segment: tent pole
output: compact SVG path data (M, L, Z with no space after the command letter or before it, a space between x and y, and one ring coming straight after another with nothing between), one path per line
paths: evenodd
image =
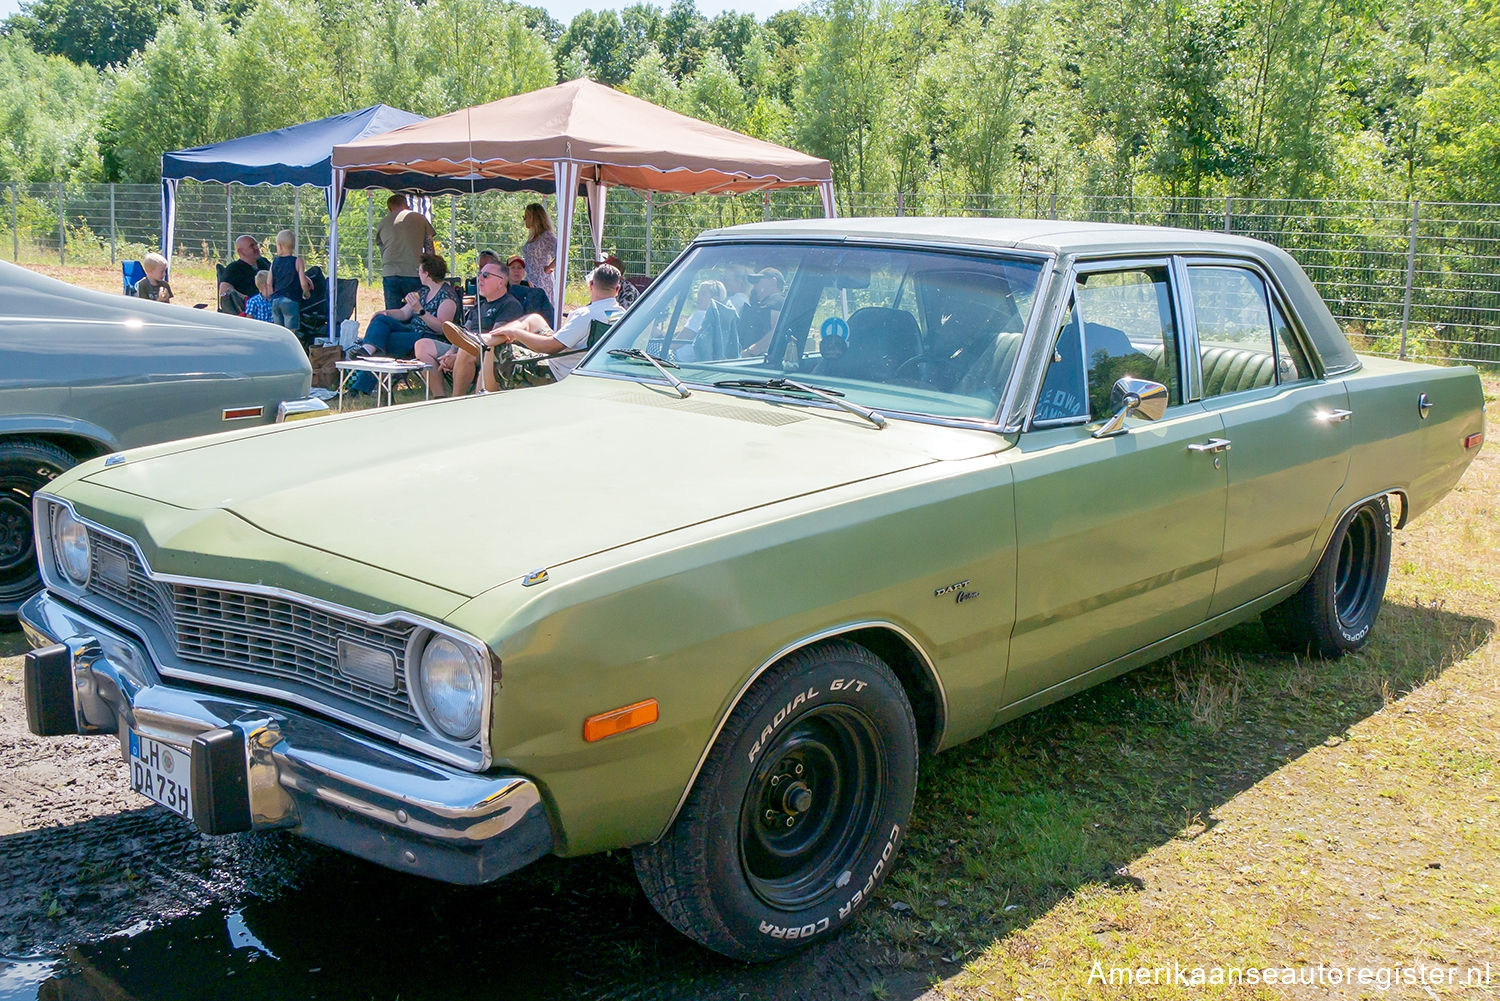
M328 316L328 335L330 343L339 344L338 315L338 266L339 246L338 217L343 198L344 171L336 168L332 170L331 183L327 190L327 203L329 212L328 273L327 294Z

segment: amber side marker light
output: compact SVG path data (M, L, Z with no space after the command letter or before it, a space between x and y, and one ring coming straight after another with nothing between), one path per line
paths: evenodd
M658 718L658 701L653 698L607 712L594 715L586 719L584 724L583 735L586 742L593 742L656 722Z
M1478 432L1467 435L1464 440L1464 446L1466 450L1478 447L1482 443L1484 436L1483 432Z
M224 409L222 419L226 421L250 418L260 418L264 413L264 406L251 406L245 407Z

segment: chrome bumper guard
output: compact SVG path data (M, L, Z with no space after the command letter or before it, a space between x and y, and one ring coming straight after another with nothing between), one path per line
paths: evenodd
M474 774L422 758L297 711L236 696L162 684L143 644L44 591L24 604L18 616L34 650L25 657L24 681L29 727L40 735L116 733L125 757L131 730L182 750L190 756L193 823L208 834L281 828L385 866L452 883L483 884L515 870L553 851L553 833L536 785L524 776Z

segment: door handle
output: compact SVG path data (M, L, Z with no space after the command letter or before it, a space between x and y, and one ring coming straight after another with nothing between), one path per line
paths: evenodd
M1353 415L1353 411L1342 409L1335 409L1330 411L1318 412L1317 419L1327 423L1338 423L1348 421Z
M1203 453L1220 453L1230 450L1231 444L1230 439L1212 438L1205 442L1188 444L1188 451Z

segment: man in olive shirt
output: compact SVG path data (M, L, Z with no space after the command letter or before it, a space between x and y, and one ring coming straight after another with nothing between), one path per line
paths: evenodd
M270 269L271 263L261 256L258 242L250 235L240 235L235 242L236 259L222 269L219 286L219 312L238 314L243 313L246 300L257 293L255 278L257 271Z
M417 274L420 255L432 252L435 231L427 217L409 209L405 194L392 194L387 202L388 211L377 226L376 241L381 251L383 289L386 309L398 309L403 305L407 294L419 291L421 285Z

